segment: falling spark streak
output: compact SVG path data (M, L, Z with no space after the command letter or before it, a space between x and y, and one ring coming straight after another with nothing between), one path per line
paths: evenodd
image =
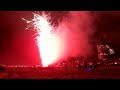
M46 67L51 64L55 62L58 58L61 53L61 43L59 37L54 33L53 32L55 29L56 28L52 26L50 20L51 18L48 13L47 16L45 13L41 13L43 14L41 15L34 13L33 12L34 18L30 21L29 21L23 18L22 19L27 22L28 26L26 29L26 30L32 28L33 28L33 30L37 31L37 35L38 35L35 39L37 43L38 49L39 47L40 54L41 60L42 58L42 63L43 67Z

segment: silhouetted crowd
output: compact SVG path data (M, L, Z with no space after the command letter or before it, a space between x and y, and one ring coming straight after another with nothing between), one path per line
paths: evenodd
M97 64L95 60L92 61L91 63L92 63L92 65L89 65L87 60L84 59L84 57L77 57L76 59L75 57L69 58L69 60L68 61L70 61L70 63L75 64L73 63L74 61L77 61L77 64L76 64L78 69L79 70L84 67L86 69L87 67L94 67L94 68L97 68ZM2 66L2 65L0 65L0 71L5 71L5 68L9 66ZM72 66L69 66L68 62L67 61L64 67L66 68L67 71L68 67L72 67ZM26 67L22 66L22 67L15 67L15 68L21 68L21 69L24 69ZM34 69L34 68L37 68L37 66L34 66L34 68L33 67L30 67L32 69L33 68ZM71 59L71 60L70 59ZM71 62L72 61L72 62ZM81 63L82 62L82 63Z

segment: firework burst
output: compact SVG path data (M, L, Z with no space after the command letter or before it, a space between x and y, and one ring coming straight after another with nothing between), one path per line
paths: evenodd
M33 13L34 17L31 21L29 21L23 18L22 19L26 21L28 25L29 26L25 29L28 30L26 29L31 29L36 31L37 35L35 39L36 42L39 49L41 60L42 58L42 63L43 67L46 67L51 64L55 62L58 58L61 53L61 43L59 37L55 34L57 33L52 33L56 31L55 27L52 26L50 21L51 19L50 14L45 14L43 11L42 15L35 13Z

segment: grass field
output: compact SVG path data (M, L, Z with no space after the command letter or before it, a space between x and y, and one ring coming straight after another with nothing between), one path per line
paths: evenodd
M85 68L81 68L79 71L78 68L67 68L67 71L66 68L62 67L64 68L29 68L25 67L23 68L19 68L13 67L15 68L9 68L4 71L5 72L0 72L0 79L120 79L120 66L110 66L106 67L98 67L97 69L91 68L91 70L90 71L86 71L86 69Z

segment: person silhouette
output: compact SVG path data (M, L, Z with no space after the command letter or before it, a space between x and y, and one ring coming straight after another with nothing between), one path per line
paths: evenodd
M97 64L95 60L93 62L94 68L97 68Z
M84 62L84 66L86 69L87 65L87 62L85 60Z
M65 66L65 67L67 71L67 62Z
M78 70L80 70L80 63L78 63Z

